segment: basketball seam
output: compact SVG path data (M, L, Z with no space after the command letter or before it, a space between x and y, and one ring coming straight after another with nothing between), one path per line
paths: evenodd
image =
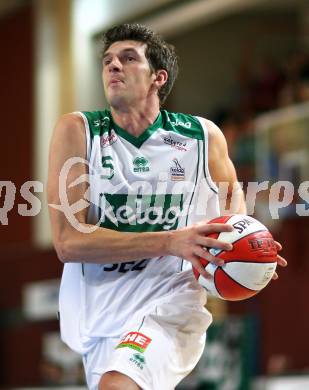
M223 297L220 291L217 287L215 276L219 268L220 269L221 269L228 278L230 278L230 279L241 287L249 291L255 292L259 292L259 290L254 290L249 288L245 286L244 286L233 278L222 269L222 267L219 267L215 270L214 275L214 283L217 290L217 291L221 294L219 295Z
M214 282L214 287L218 296L214 295L219 298L224 299L223 296L222 296L217 288L216 284L215 283L215 279ZM201 286L211 295L213 295L213 292L204 285ZM198 280L199 282L199 280L201 276L201 275L200 273ZM216 273L216 270L215 271Z
M233 263L235 262L251 264L252 263L257 264L261 264L263 265L268 264L272 264L277 262L276 260L272 261L258 261L250 260L250 261L238 259L227 260L223 259L225 262L225 264Z
M268 230L263 229L261 230L260 230L249 233L246 235L242 237L241 237L232 243L232 245L233 245L239 241L252 234L253 234L265 231L266 233ZM218 255L219 255L224 251L226 250L221 249L220 252L219 252L213 257L218 257ZM209 250L208 247L207 249ZM210 249L212 249L211 247ZM214 249L216 249L215 247ZM229 252L228 250L227 252Z

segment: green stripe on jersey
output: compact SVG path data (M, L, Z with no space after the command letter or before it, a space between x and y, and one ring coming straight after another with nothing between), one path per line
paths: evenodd
M172 113L165 110L161 110L154 123L144 130L142 134L137 137L130 134L124 129L117 125L113 120L110 110L103 110L101 111L83 112L88 121L91 139L95 136L101 136L107 132L110 134L112 129L121 137L125 139L133 145L139 148L159 129L162 129L180 134L186 137L202 140L203 138L203 129L198 119L191 115L179 113Z
M203 133L203 129L198 119L191 115L187 114L177 113L173 113L163 110L161 110L162 116L163 126L164 130L171 131L182 135L191 138L202 140L204 136Z
M91 140L95 135L102 136L105 132L109 132L111 129L110 123L111 121L111 115L109 110L105 110L101 111L84 111L82 112L86 117L88 121L90 132Z
M157 129L162 128L162 116L160 111L154 123L149 127L145 130L144 130L142 134L136 137L130 134L125 130L120 127L114 122L112 124L114 129L118 135L119 135L138 148L140 148L147 139L151 137L151 136Z
M183 194L160 194L146 195L112 194L102 193L100 196L100 226L105 228L127 232L137 232L173 230L177 228L180 214L183 208Z

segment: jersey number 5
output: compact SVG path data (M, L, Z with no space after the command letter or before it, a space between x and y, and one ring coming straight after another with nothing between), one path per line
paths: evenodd
M110 180L112 179L114 175L114 171L113 158L110 156L103 156L102 159L102 170L101 179L106 179Z

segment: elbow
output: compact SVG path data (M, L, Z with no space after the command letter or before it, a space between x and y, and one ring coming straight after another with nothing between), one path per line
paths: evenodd
M72 246L69 240L60 240L56 242L54 242L54 246L59 260L63 263L72 262L74 257L73 251L72 250Z

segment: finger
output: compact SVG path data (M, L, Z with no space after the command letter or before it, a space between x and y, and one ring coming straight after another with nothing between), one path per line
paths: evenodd
M201 245L203 247L220 249L229 251L233 249L233 245L229 243L212 238L208 237L199 237L197 241L197 244Z
M287 262L284 258L279 255L277 255L277 261L278 265L283 266L281 267L286 267L288 263Z
M275 272L273 276L272 275L272 280L277 280L279 277L277 273Z
M276 246L276 248L278 251L282 250L282 246L279 242L275 241L274 242Z
M197 226L197 231L200 233L208 234L212 233L221 232L230 232L234 230L233 226L228 224L216 223L208 224L210 223Z
M213 276L205 270L204 266L202 265L199 257L194 255L189 259L188 259L191 263L204 278L209 279L213 279Z
M203 248L199 246L196 246L194 249L194 254L209 261L209 262L218 266L223 266L224 264L224 260L221 259L221 258L211 255L207 249L208 248Z

